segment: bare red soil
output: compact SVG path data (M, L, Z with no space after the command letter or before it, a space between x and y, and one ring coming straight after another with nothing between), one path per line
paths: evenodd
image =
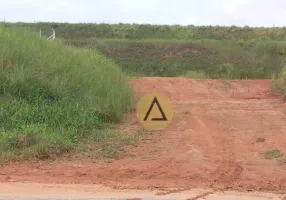
M169 189L180 189L209 188L227 190L286 191L286 163L279 162L283 157L271 160L264 159L264 152L270 150L277 149L286 155L286 103L278 96L273 96L269 92L271 82L267 80L233 80L229 81L211 80L196 80L180 78L143 78L130 81L138 97L150 92L163 92L171 98L175 107L175 116L169 127L165 131L156 132L151 136L140 140L138 146L126 148L127 154L111 162L100 161L94 162L83 160L56 161L49 163L30 162L12 163L1 167L0 174L0 181L5 182L13 181L19 182L102 184L116 188L150 189L154 188ZM132 114L117 128L131 131L141 128L136 121L135 114ZM262 136L266 141L259 143L255 141Z

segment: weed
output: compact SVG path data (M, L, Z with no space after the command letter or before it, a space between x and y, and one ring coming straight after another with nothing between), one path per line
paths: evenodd
M282 94L284 99L286 99L286 89L285 84L286 86L286 65L285 65L281 72L278 76L278 77L273 78L271 88L271 92L275 94Z
M266 139L262 137L258 137L256 141L258 143L266 141L264 140Z
M286 165L286 156L285 158L279 159L278 162L279 165Z
M187 71L187 73L181 77L183 77L197 79L201 79L208 78L206 74L202 71L197 71L189 70L191 71Z
M101 130L97 130L95 131L87 138L81 143L77 145L77 151L79 154L83 154L87 157L93 158L97 158L101 157L105 158L112 159L116 157L121 153L125 152L124 148L127 146L136 146L137 139L142 136L147 136L153 133L143 130L138 130L133 133L129 133L119 132L112 129L103 129Z
M14 149L22 149L27 148L36 144L39 140L38 135L37 135L34 133L23 133L21 134L13 135L9 135L6 141L7 148Z
M234 75L234 65L230 63L224 63L220 65L219 66L216 73L217 73L218 77L224 79L231 79Z
M280 150L269 150L271 151L266 151L264 154L265 158L268 159L275 159L279 157L280 157L281 153L280 155Z

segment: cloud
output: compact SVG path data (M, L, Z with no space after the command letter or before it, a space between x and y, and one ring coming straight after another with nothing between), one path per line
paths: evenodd
M6 21L30 21L28 22L39 21L72 22L115 23L123 22L128 23L172 24L179 24L186 25L190 24L197 25L226 25L271 26L274 24L278 26L286 25L284 21L286 14L286 1L282 0L199 0L192 0L104 0L106 1L96 0L11 0L7 1L0 1L0 20L6 19Z
M118 2L120 8L125 10L138 9L143 9L152 10L157 9L161 4L162 6L163 2L162 0L146 0L142 1L126 0L120 0L119 3Z
M236 12L239 8L250 3L250 0L219 0L220 1L216 1L216 5L215 7L218 12L222 12L228 14L232 14Z

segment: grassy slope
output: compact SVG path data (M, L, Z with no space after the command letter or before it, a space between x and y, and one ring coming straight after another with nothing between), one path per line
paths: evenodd
M286 53L286 28L269 28L229 27L203 26L199 27L191 26L176 26L125 24L78 24L56 23L46 23L24 24L5 24L8 26L24 26L37 30L42 29L44 33L50 32L52 27L56 28L57 37L64 39L65 43L79 47L97 49L115 61L126 72L131 75L148 76L183 76L198 77L221 78L270 78L280 72L285 63Z
M91 40L85 43L78 43L74 42L69 44L95 49L98 49L106 55L111 58L128 73L133 75L152 76L197 76L198 73L205 77L214 78L271 78L273 74L279 73L283 66L286 60L286 42L249 40L248 41L220 40L152 40L154 39L142 40L110 39L103 39L101 40Z
M86 140L96 146L110 138L120 140L119 136L109 131L103 131L102 128L119 120L125 112L129 110L132 102L132 92L126 82L123 74L117 66L98 52L85 49L75 49L66 47L57 41L45 41L34 35L17 28L5 28L0 24L0 109L0 156L8 158L12 156L29 157L33 156L44 158L74 150L81 146L79 142ZM123 137L124 142L129 140L124 137Z
M286 27L282 28L264 28L236 27L200 26L201 27L189 26L180 26L172 25L174 26L162 25L152 25L144 24L146 25L130 24L79 24L57 23L20 23L16 24L7 24L7 26L21 26L33 28L35 30L42 29L43 33L47 34L51 32L51 28L56 28L57 36L62 38L82 41L88 39L96 37L97 38L105 38L140 39L181 39L213 39L220 40L231 39L240 40L257 39L286 40Z
M66 44L71 44L80 47L86 47L97 48L120 65L124 70L133 75L146 76L186 76L202 78L204 77L225 78L270 78L280 72L279 77L274 86L285 94L286 99L286 73L281 71L282 67L286 67L286 49L285 45L286 37L286 27L280 28L276 27L268 28L233 27L205 26L196 27L194 26L183 26L123 24L79 24L57 23L33 23L29 24L19 23L17 24L6 24L6 26L22 26L31 28L37 31L41 29L44 34L50 34L51 28L55 28L57 36L65 40Z

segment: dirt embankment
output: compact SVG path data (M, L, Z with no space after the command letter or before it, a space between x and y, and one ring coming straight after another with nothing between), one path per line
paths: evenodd
M286 191L286 165L283 161L283 154L280 158L269 160L264 158L264 151L277 149L286 154L286 105L280 98L269 94L270 80L234 80L230 81L210 80L197 80L178 78L142 78L131 81L136 93L140 96L150 92L163 92L171 98L175 106L175 114L172 124L165 130L154 134L146 139L139 141L138 147L127 147L128 154L116 160L108 163L103 161L92 162L85 160L56 161L49 163L13 163L1 167L0 178L2 182L14 181L18 182L63 183L101 184L117 188L153 189L151 188L172 189L211 188L221 190L229 190ZM130 131L141 128L136 122L135 113L126 119L118 128ZM257 138L264 138L265 142L256 142Z

